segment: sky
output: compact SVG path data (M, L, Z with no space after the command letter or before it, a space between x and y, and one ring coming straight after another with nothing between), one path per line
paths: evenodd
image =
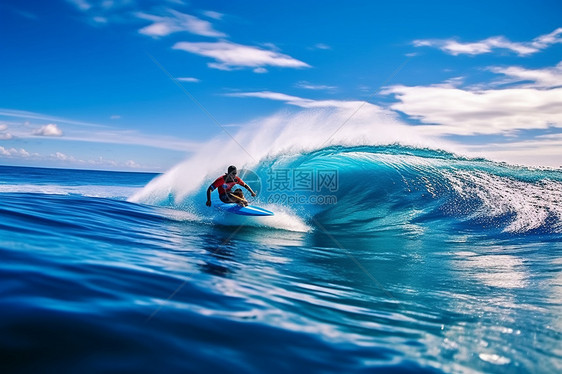
M163 172L195 153L208 151L210 140L233 137L245 126L285 113L345 109L353 116L375 108L393 118L403 133L405 128L434 140L459 154L522 165L560 168L562 164L562 5L561 1L308 1L264 1L100 0L2 0L0 8L0 165ZM377 132L377 120L374 116L370 131Z

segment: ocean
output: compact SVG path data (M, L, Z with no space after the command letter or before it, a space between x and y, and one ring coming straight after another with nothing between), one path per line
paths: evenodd
M8 167L0 166L0 372L5 373L71 372L294 373L557 373L562 372L562 171L527 168L463 157L434 149L391 145L383 146L332 146L265 157L253 164L238 165L243 179L259 193L250 203L276 212L274 217L240 217L205 206L206 187L225 170L216 168L202 175L180 166L161 174Z

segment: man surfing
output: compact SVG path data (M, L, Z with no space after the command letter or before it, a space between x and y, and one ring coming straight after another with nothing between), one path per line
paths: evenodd
M233 192L230 190L237 184L245 188L250 192L252 197L256 196L255 192L239 177L237 175L237 168L234 166L228 166L228 172L214 181L207 190L207 198L206 205L210 207L211 205L211 192L218 188L219 196L220 200L225 203L236 203L241 206L247 206L248 204L247 200L245 199L241 189L237 189Z

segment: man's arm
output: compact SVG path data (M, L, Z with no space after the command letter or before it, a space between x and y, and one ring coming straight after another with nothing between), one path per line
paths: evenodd
M256 196L255 192L251 189L249 185L245 184L242 186L245 188L251 193L252 197L255 197Z
M211 205L211 193L213 190L211 186L207 189L207 200L206 205L210 207Z

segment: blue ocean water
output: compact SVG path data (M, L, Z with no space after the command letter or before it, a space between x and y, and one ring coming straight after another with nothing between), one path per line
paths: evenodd
M558 373L562 368L562 171L515 167L483 160L465 159L442 151L394 146L333 147L263 159L246 174L247 182L260 191L254 203L276 212L274 217L237 217L205 206L205 190L215 175L206 176L187 194L171 184L169 175L7 167L0 167L0 368L1 372L132 372L323 373L416 372L449 373L473 372Z

